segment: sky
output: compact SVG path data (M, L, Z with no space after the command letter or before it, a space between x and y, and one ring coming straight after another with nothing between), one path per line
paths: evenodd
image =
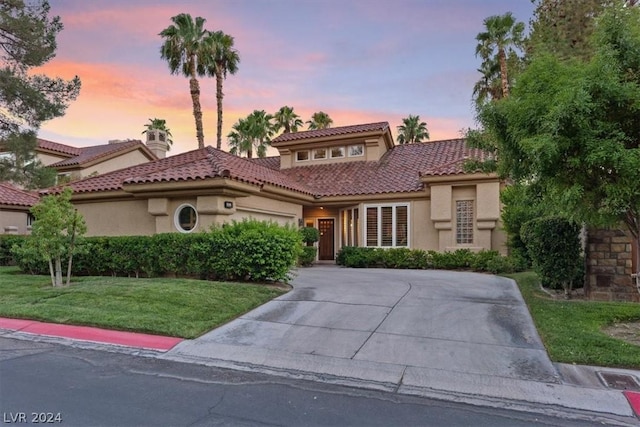
M83 85L79 97L71 103L65 116L43 123L38 137L79 147L106 143L114 139L143 139L144 125L152 118L166 119L174 140L170 155L198 148L188 78L173 74L159 54L162 39L158 34L172 23L170 18L182 12L206 18L205 29L220 30L234 37L240 57L239 70L224 81L223 123L223 150L232 125L256 109L272 113L287 104L306 122L314 112L325 111L334 120L333 127L384 121L389 122L395 139L397 127L407 115L418 115L426 123L432 140L459 138L463 129L475 127L472 89L479 76L480 59L475 57L476 35L483 30L483 19L511 11L517 20L529 23L534 7L530 0L122 0L50 0L51 14L60 17L64 27L59 35L56 57L35 72L68 79L79 76ZM201 78L200 82L205 144L216 146L216 117L215 79Z

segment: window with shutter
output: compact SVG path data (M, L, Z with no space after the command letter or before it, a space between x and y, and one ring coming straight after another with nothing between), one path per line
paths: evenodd
M365 227L367 239L366 240L366 246L375 247L409 247L409 217L407 204L395 204L393 205L367 205L366 210Z

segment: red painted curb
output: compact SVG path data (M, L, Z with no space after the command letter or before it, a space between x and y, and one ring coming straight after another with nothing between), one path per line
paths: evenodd
M637 417L640 417L640 393L626 390L623 393L627 399Z
M67 325L46 323L29 320L0 318L0 328L34 334L68 338L94 342L119 345L138 348L167 351L184 340L179 338L120 331L108 330L92 327Z

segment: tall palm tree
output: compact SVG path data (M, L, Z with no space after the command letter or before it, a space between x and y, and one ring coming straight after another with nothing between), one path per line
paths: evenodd
M490 58L482 62L481 67L476 70L482 74L482 76L478 82L474 85L472 97L477 107L482 106L486 101L500 99L502 96L502 89L499 64L496 60Z
M234 37L219 31L208 32L205 39L204 48L208 53L207 60L200 63L201 67L199 74L204 75L215 76L216 82L217 116L217 136L216 147L221 150L223 115L223 108L222 104L223 96L223 80L226 79L227 74L235 74L238 70L238 65L240 61L239 53L234 47Z
M307 121L309 131L310 130L325 129L329 128L333 124L333 120L329 116L328 114L322 111L320 111L312 114L311 120Z
M284 128L284 133L298 132L299 127L303 126L303 122L297 114L293 112L293 107L283 106L274 114L275 124L274 131L279 132L281 128Z
M144 124L145 129L141 134L145 134L153 130L159 130L163 132L167 136L166 141L168 145L168 149L169 151L171 146L173 142L171 138L172 136L169 128L167 127L166 120L164 119L153 118L153 119L149 118L149 123Z
M188 77L196 127L196 134L199 148L204 148L204 136L202 120L202 111L200 101L200 86L197 78L198 63L203 60L202 44L207 33L203 26L206 20L201 17L196 17L194 21L191 15L183 13L170 18L174 23L158 34L165 40L160 50L162 60L166 59L172 74L181 74Z
M508 55L516 48L521 48L524 41L524 23L516 21L511 12L508 12L503 15L490 16L484 20L486 31L480 33L475 37L478 42L476 49L476 56L480 56L485 61L497 57L497 61L499 65L502 91L502 96L506 98L509 94Z
M263 110L254 110L250 115L234 124L231 131L228 135L228 142L230 147L230 153L239 156L243 153L247 153L247 158L252 158L254 147L259 158L265 157L267 148L270 144L271 137L274 133L273 116L267 113Z
M403 124L397 127L398 132L397 141L400 144L405 144L421 142L425 139L429 139L429 135L426 122L421 122L419 115L409 115L408 117L403 119Z

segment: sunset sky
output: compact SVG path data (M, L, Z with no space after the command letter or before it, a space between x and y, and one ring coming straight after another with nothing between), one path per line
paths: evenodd
M170 18L180 12L206 18L205 29L223 31L233 36L241 58L238 73L225 79L223 142L233 123L257 109L273 113L284 105L292 106L305 122L313 112L323 110L333 118L334 126L389 121L394 136L402 118L417 113L427 124L432 140L460 137L461 129L475 126L471 95L480 61L475 55L475 36L482 31L484 18L510 11L521 21L528 23L534 7L529 0L208 0L204 1L122 0L50 0L51 14L60 16L65 28L59 35L57 56L37 72L69 79L78 74L82 82L80 97L71 104L64 117L44 123L39 132L41 138L77 146L102 144L111 139L143 139L141 132L149 118L165 118L174 138L173 155L198 147L187 78L170 74L167 63L160 58L161 37L157 34L171 24ZM205 144L215 146L216 106L214 79L204 77L201 81Z

